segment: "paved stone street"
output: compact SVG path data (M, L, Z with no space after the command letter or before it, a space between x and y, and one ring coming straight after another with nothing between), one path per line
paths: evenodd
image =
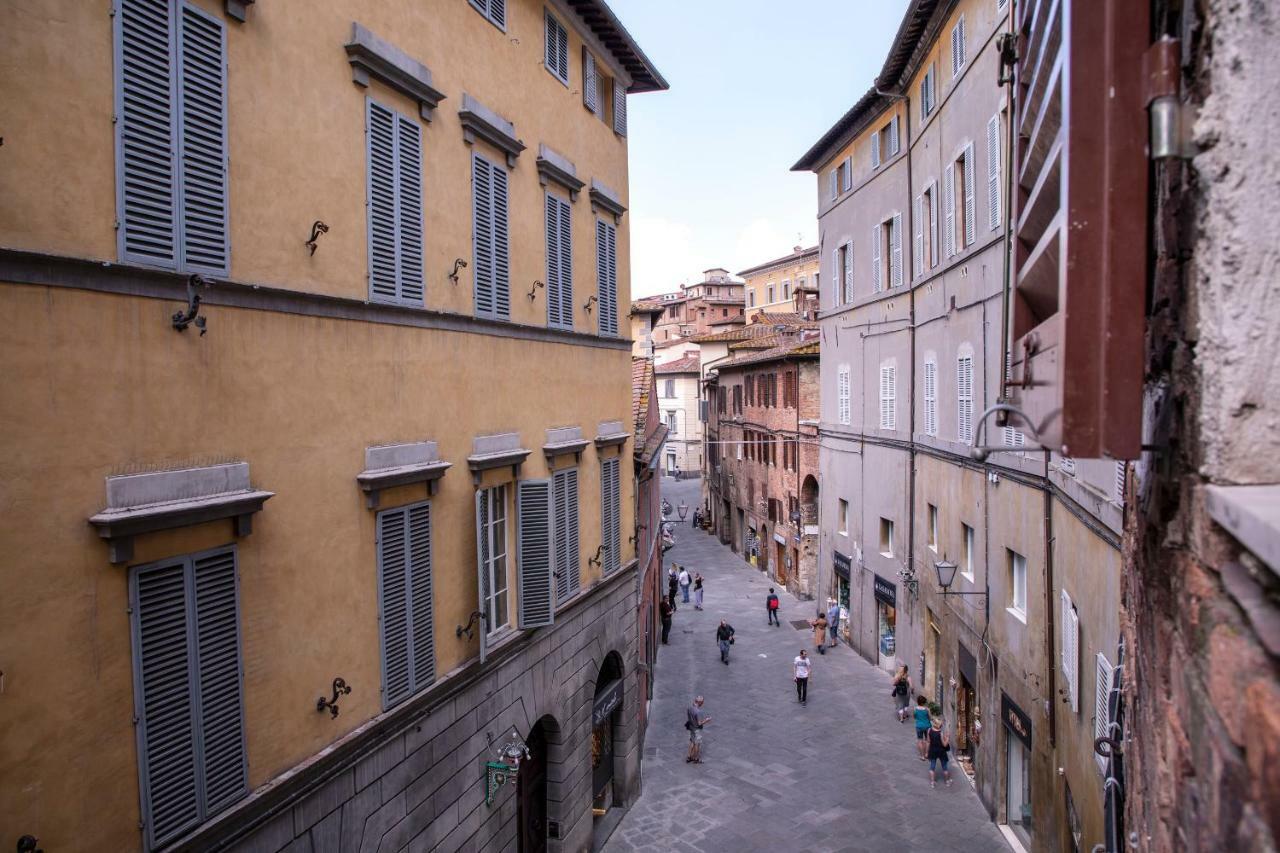
M959 769L953 787L929 788L927 766L916 757L911 723L899 724L894 715L889 678L843 645L820 656L812 648L811 631L794 629L789 621L815 617L817 605L780 592L782 627L767 626L764 604L768 579L705 532L693 530L687 521L676 527L677 544L666 556L705 577L705 611L678 602L669 645L660 648L644 758L642 795L611 837L605 853L632 851L726 853L742 851L886 851L915 850L1002 851L1008 848ZM713 721L704 729L703 765L686 764L685 709L699 692ZM802 646L815 658L806 707L797 704L790 663ZM720 618L727 618L737 631L730 667L721 665L713 633ZM699 481L665 482L664 494L674 507L683 499L691 508L698 505Z

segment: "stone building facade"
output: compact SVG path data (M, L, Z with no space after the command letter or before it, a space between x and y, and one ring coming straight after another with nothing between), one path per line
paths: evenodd
M699 476L703 467L703 425L699 409L699 375L700 365L697 344L683 342L679 351L673 346L660 350L654 369L657 385L659 416L667 427L666 442L660 463L662 472L671 476Z
M820 343L815 334L794 326L789 331L749 338L730 345L730 356L709 368L704 389L708 421L706 504L719 539L761 569L774 583L805 599L818 595L816 571L817 548L818 476L817 420L820 410L819 356Z
M10 523L1 595L5 748L0 750L0 826L52 850L588 849L639 789L638 566L656 531L635 532L635 442L631 421L626 103L629 96L667 85L604 3L438 2L310 3L305 14L277 4L205 0L19 1L0 37L0 54L26 71L0 80L0 109L23 136L6 133L0 229L0 359L11 368L0 438L10 451L0 463ZM512 736L530 747L517 772L489 766Z
M746 321L751 322L759 313L796 313L808 319L816 319L820 286L819 247L796 246L790 254L757 265L737 273L744 281Z
M732 279L726 269L713 268L703 272L703 281L693 284L682 285L680 290L647 297L646 301L659 303L664 306L664 312L656 320L653 330L654 345L657 350L673 347L682 352L682 343L688 339L741 324L744 320L744 297L743 284Z

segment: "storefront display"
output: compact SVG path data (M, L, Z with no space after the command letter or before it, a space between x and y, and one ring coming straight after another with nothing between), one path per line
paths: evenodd
M850 618L849 614L850 602L850 578L851 558L835 550L833 564L835 579L835 596L841 611L841 634L847 642L849 638Z
M614 767L614 717L621 704L623 693L623 682L618 678L598 690L593 704L591 753L592 769L593 813L598 817L603 816L613 804L612 796Z
M893 671L896 666L896 585L878 575L873 575L874 587L873 592L876 600L878 619L878 664L887 671Z
M1002 693L1001 711L1006 737L1006 822L1022 842L1030 848L1032 827L1031 764L1032 725L1030 719L1007 695Z

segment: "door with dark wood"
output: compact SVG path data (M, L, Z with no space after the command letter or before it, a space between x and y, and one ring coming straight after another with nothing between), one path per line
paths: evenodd
M530 757L521 762L517 779L519 799L518 805L519 853L545 853L547 846L547 740L543 722L539 721L534 727L527 740Z

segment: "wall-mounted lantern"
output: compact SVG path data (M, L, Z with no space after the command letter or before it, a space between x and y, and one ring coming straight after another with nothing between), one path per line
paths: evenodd
M527 746L513 725L503 740L499 742L494 750L496 760L486 762L486 805L491 806L499 788L507 782L516 779L520 760L532 757ZM486 733L490 747L494 747L494 740Z

